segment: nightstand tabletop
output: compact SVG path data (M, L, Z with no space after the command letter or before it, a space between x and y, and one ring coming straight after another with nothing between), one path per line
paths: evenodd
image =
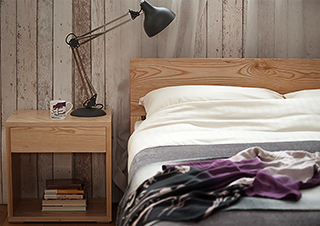
M65 119L51 119L49 110L15 110L11 115L6 122L6 125L15 126L50 126L54 125L59 126L57 125L70 126L98 126L105 125L105 123L110 123L112 115L110 110L105 110L107 115L96 117L76 117L69 114L67 116Z

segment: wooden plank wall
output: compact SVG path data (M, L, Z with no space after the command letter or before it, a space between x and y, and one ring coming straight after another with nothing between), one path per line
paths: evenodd
M81 52L87 72L98 92L98 101L113 109L113 139L114 159L121 164L113 169L117 178L124 177L120 172L126 169L125 154L126 144L129 134L129 60L133 57L257 57L286 58L320 58L320 0L183 0L183 3L175 0L149 0L151 4L169 7L175 10L177 17L170 29L178 29L186 25L190 10L198 10L192 18L197 20L198 25L194 37L192 49L183 41L177 41L173 52L170 48L169 30L151 39L146 36L142 29L142 18L138 19L117 29L81 48ZM80 106L84 98L79 79L72 61L71 52L64 42L65 36L71 31L81 34L123 14L129 9L139 10L139 1L121 0L1 0L1 48L0 123L1 127L0 134L0 203L7 203L6 172L6 159L4 125L6 120L15 109L48 109L50 99L65 99L73 101L76 107ZM44 188L45 179L78 176L84 177L90 196L104 196L104 163L102 155L43 154L21 155L21 160L25 167L22 172L23 196L28 197L41 196ZM115 188L114 201L118 201L121 194ZM188 9L195 1L199 2L198 9ZM204 7L199 7L203 1ZM124 187L125 183L117 185Z

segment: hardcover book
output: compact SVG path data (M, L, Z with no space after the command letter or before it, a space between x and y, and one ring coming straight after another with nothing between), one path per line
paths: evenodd
M51 180L46 180L46 188L49 189L67 189L65 188L72 189L81 189L82 187L82 185L80 179L49 179Z

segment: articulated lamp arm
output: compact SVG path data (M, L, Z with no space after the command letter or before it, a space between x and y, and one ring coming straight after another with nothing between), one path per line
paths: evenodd
M78 69L79 70L82 84L88 98L83 104L84 108L76 109L70 114L74 116L85 117L93 117L98 116L106 114L102 109L104 105L96 103L97 93L89 78L87 76L85 72L84 68L78 49L80 46L108 32L133 20L139 16L143 13L145 14L144 27L145 31L149 37L153 37L160 32L172 22L176 15L170 10L166 8L162 7L155 7L153 6L145 0L141 0L140 7L140 11L129 10L127 13L111 21L88 32L80 36L77 36L73 33L68 34L65 41L70 47ZM127 16L128 14L131 18L124 21L102 32L96 32L99 30Z

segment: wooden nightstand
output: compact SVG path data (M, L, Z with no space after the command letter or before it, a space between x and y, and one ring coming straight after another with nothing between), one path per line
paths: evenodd
M90 222L111 222L112 218L112 149L112 131L111 126L112 114L111 110L107 110L105 116L89 118L81 117L81 118L68 115L66 119L62 120L54 120L50 118L49 111L41 110L21 110L13 112L5 123L6 131L7 167L8 181L8 218L9 222ZM88 199L87 212L41 212L41 198L21 198L20 169L21 168L19 155L25 153L85 153L105 153L106 159L106 193L105 198L96 198Z

